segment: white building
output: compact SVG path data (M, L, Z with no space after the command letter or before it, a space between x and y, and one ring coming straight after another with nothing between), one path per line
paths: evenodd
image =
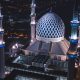
M47 13L41 17L38 21L36 25L36 30L35 28L36 32L35 37L36 35L35 40L37 41L33 41L33 43L25 49L22 51L24 51L26 55L30 53L37 54L43 54L50 55L52 59L53 58L57 55L57 59L59 55L60 58L61 56L61 60L67 59L66 58L66 54L68 50L69 46L69 42L64 38L65 30L65 26L62 20L56 13L52 12L49 12Z

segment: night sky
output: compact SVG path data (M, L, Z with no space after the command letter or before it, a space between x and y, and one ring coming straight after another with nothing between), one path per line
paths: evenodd
M13 32L11 31L15 32L13 31L20 32L18 31L22 29L24 30L23 32L25 31L26 34L30 35L30 10L31 0L3 0L1 1L2 7L2 14L4 15L3 26L4 27L6 32L11 32L9 31ZM70 35L70 28L71 30L70 22L72 19L73 14L73 10L75 2L75 0L36 0L36 21L38 21L38 19L52 8L52 11L56 13L61 17L65 24L66 29L65 32L65 37L67 37L67 39ZM18 23L18 20L19 22L20 20L24 22ZM13 22L10 22L10 18L12 21Z
M2 7L2 15L4 16L3 19L3 27L5 31L4 35L5 47L5 51L7 52L10 50L11 46L12 46L16 43L24 44L25 45L24 48L25 48L29 45L31 36L30 35L31 33L30 20L31 6L30 8L31 4L31 1L33 0L0 0L0 3ZM35 0L36 2L36 23L43 15L51 10L61 17L65 25L65 38L69 40L69 39L71 32L71 26L70 22L73 18L73 13L75 2L75 0ZM78 1L76 7L79 6L80 9L80 4L79 2L80 0L76 0ZM15 39L14 37L18 36L16 37L19 37ZM18 53L20 53L19 51ZM25 37L27 38L24 38Z

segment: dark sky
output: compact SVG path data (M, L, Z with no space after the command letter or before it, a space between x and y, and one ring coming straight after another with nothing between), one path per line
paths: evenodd
M26 29L28 34L30 31L30 8L31 0L2 0L2 8L3 6L2 11L3 11L2 13L4 16L4 25L6 30L13 29ZM71 25L70 27L70 22L72 18L73 13L73 9L75 2L75 0L36 0L36 20L37 20L44 14L49 11L52 6L52 11L56 13L61 17L65 24L66 28L65 35L67 35L65 36L70 35L70 31ZM9 15L12 20L13 18L13 21L25 20L28 22L25 22L25 21L21 23L17 23L17 22L13 24L10 24L9 21Z

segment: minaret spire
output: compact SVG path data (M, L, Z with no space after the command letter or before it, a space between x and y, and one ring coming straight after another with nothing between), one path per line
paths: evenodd
M68 80L74 80L75 70L75 60L77 57L77 52L78 38L78 29L79 25L78 14L78 7L77 0L75 0L75 3L73 11L73 17L71 23L71 32L70 45L68 52L67 56L68 54Z
M5 74L4 68L5 70L4 59L4 40L3 42L4 29L2 28L2 24L3 16L1 14L1 5L0 8L0 80L4 79L5 75L4 72Z
M36 15L35 9L36 7L35 0L32 0L31 7L31 16L30 14L31 18L31 24L30 22L31 28L31 42L34 42L36 38L35 37L35 32L36 20L35 21Z
M71 39L75 40L76 39L78 38L77 32L78 33L79 22L78 15L78 11L77 0L75 0L75 3L73 11L73 18L71 22L71 30L72 28L71 33Z

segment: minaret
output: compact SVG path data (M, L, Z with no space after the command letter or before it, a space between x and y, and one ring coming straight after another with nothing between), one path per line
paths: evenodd
M68 80L74 80L75 72L75 60L77 57L77 52L78 38L78 30L79 24L78 15L77 4L77 2L73 11L73 18L71 22L71 32L70 45L67 55L68 55Z
M35 0L32 0L31 7L31 16L30 14L31 18L31 24L30 22L31 28L31 42L34 42L36 38L35 37L35 31L36 21L35 20L36 16L35 9L36 7Z
M80 57L80 24L78 30L79 32L78 37L78 41L77 52L79 59ZM80 20L79 19L79 21L80 21Z
M77 52L79 59L80 57L80 6L78 6L78 13L79 19L79 23L78 32L79 30L78 37L78 41Z
M78 47L80 48L80 24L78 29L79 31L78 43Z
M79 18L79 26L78 30L79 30L78 42L78 46L80 49L80 6L78 6L78 8L79 12L78 10L79 14L78 12Z
M5 71L4 62L5 64L4 59L4 40L3 42L4 29L2 28L2 24L3 16L1 14L1 6L0 9L0 80L3 80L5 76L4 72L5 73L4 69Z

